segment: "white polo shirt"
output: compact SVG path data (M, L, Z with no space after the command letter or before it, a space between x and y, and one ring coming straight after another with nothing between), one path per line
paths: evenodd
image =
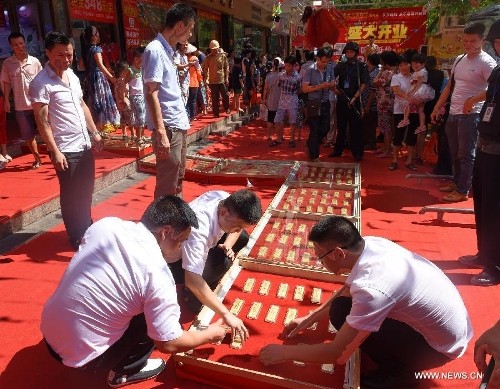
M407 93L410 88L410 84L411 76L410 74L406 76L400 73L398 73L393 75L391 79L391 90L393 86L399 86L402 92ZM403 114L404 112L405 100L395 94L394 100L394 104L393 113L396 114Z
M61 78L57 76L47 62L44 68L34 79L31 83L29 89L29 94L32 102L38 102L48 105L48 120L57 146L61 152L78 152L90 148L91 144L81 103L83 95L79 79L71 69L66 70L69 81L69 85L64 82Z
M175 283L155 237L143 224L126 221L113 217L107 217L93 224L86 232L79 249L69 264L56 290L44 306L41 321L41 330L46 340L62 359L64 364L71 367L80 367L102 354L123 335L134 316L144 313L147 325L147 333L151 339L159 341L169 341L179 338L183 332L179 323L180 309L177 300Z
M229 197L229 193L222 191L210 191L205 193L189 203L198 218L199 228L191 228L191 233L188 238L183 244L182 249L182 265L184 269L202 276L209 249L216 245L225 232L220 228L218 218L218 206L221 201Z
M457 358L463 354L473 334L470 320L462 299L457 289L445 274L431 262L386 239L378 237L365 237L365 248L346 281L352 296L352 308L346 319L347 323L355 329L373 332L377 332L386 318L391 318L407 324L422 335L434 349L452 358Z

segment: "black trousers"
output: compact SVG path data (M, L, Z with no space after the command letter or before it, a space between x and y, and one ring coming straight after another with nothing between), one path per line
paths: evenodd
M376 131L378 124L378 111L370 111L364 115L362 119L363 127L363 141L364 145L376 147Z
M190 87L189 90L188 101L187 99L186 107L188 114L190 120L192 120L196 117L197 113L196 108L196 100L198 92L198 87Z
M112 370L119 374L129 375L139 372L146 364L149 357L154 349L154 343L147 335L147 329L144 313L133 317L127 329L120 339L112 345L101 355L78 369L91 372L109 371ZM54 351L50 345L46 342L50 354L56 359L61 362L61 357Z
M363 142L363 126L362 119L347 102L344 98L339 98L337 101L337 108L336 106L338 131L334 149L335 154L341 155L346 145L347 135L347 127L349 127L349 146L353 157L358 160L362 158L364 153ZM356 101L356 110L360 110L359 104Z
M473 192L474 208L478 249L481 259L485 265L485 271L493 275L500 275L500 241L499 237L500 225L500 155L487 154L478 150L476 156L473 173Z
M220 280L232 264L232 260L227 257L222 249L219 248L218 245L224 243L228 234L224 234L218 242L216 246L210 249L208 253L204 271L202 276L213 291ZM182 258L177 261L168 264L174 278L176 284L185 284L185 272L182 266ZM248 242L249 236L247 232L243 230L233 247L233 252L236 253L244 247L245 247Z
M320 116L316 117L309 118L308 121L310 130L309 137L306 143L309 151L309 155L310 159L315 159L319 157L320 153L320 145L322 141L330 130L330 102L321 102Z
M386 318L378 332L371 333L365 340L359 348L370 357L374 362L378 364L380 370L391 372L394 374L407 374L414 377L414 372L418 372L440 366L450 361L449 357L437 351L430 346L422 335L406 324L397 320ZM352 303L352 298L343 296L333 300L330 309L330 320L333 326L340 330L351 309Z
M214 116L219 116L219 100L222 95L222 100L224 111L227 111L229 108L229 97L227 89L224 83L218 84L209 84L210 90L211 90L212 108Z
M63 171L56 171L60 187L60 203L62 216L66 230L69 236L70 241L74 246L78 247L78 243L83 236L88 227L92 224L91 213L92 194L94 189L95 171L95 163L93 154L91 149L80 152L63 153L68 164L68 168Z

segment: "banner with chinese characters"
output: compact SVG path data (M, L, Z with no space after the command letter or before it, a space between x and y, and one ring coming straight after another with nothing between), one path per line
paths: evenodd
M125 42L127 49L132 49L141 45L145 45L154 38L157 33L160 32L164 24L167 10L175 3L173 1L163 0L122 0L123 15L125 38Z
M358 43L361 49L369 43L369 37L374 36L379 53L386 50L393 50L397 52L402 52L409 48L413 48L419 50L421 45L425 44L427 13L423 7L414 7L410 8L395 8L351 10L341 11L346 20L345 28L341 28L340 42L354 41ZM343 44L335 46L337 50L341 50Z
M96 22L109 23L115 23L116 21L115 14L116 16L115 2L112 0L68 0L69 9L71 18Z

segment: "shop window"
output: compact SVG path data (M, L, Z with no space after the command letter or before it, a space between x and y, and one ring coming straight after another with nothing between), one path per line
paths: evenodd
M40 38L39 23L40 18L39 16L38 5L35 3L28 3L22 4L16 6L18 20L20 31L24 36L27 50L29 54L40 59L43 57L43 44L41 36Z
M199 18L197 22L198 34L198 44L200 48L204 49L208 48L210 41L214 39L219 40L218 34L220 27L218 22L214 20L210 20L201 18ZM229 48L222 48L226 50Z

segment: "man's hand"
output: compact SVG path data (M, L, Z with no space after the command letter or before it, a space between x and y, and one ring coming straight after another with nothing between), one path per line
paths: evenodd
M500 389L500 320L496 325L489 329L481 335L475 343L474 352L474 361L477 367L482 373L486 372L487 365L486 360L486 355L489 354L495 358L495 366L488 385L488 389Z
M227 327L223 325L223 321L224 320L220 319L214 323L210 324L206 330L208 334L210 341L210 343L215 344L220 344L223 340L225 336L227 328Z
M430 115L431 122L432 124L436 124L438 115L439 115L437 111L435 110L433 110Z
M92 137L92 146L94 151L96 152L100 152L102 151L104 147L104 143L103 140L98 132L97 131L91 135Z
M475 104L471 98L468 98L465 102L463 108L463 114L468 115L472 112L473 107Z
M229 312L228 312L222 316L224 321L232 330L232 340L236 336L234 335L239 334L242 340L242 342L245 342L249 337L249 332L248 330L243 323L243 321L235 316Z
M282 339L288 339L292 338L298 334L302 330L307 328L314 323L314 319L311 317L312 315L301 317L293 319L283 330L279 337Z
M284 346L280 345L273 344L271 345L264 346L261 350L259 354L259 358L261 362L265 365L271 365L280 363L286 360L285 356L283 352Z
M160 160L164 160L168 158L170 151L170 145L168 137L166 133L166 132L161 131L163 132L157 132L156 143L157 156L156 157Z
M64 155L58 150L52 154L52 158L51 158L54 168L59 171L63 171L67 169L68 168L68 164L66 159Z
M235 255L234 251L230 248L226 246L223 244L219 244L218 247L222 250L223 250L225 255L232 260L234 260Z
M11 108L10 106L10 102L8 98L6 96L5 100L4 105L5 112L10 112Z

